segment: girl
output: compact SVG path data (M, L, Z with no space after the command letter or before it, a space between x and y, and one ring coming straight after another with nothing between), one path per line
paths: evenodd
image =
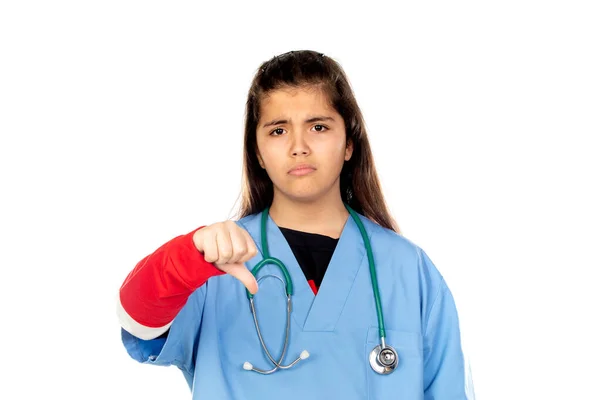
M118 307L123 343L131 357L142 363L177 366L183 373L195 399L411 399L459 400L474 399L462 354L458 319L453 297L440 273L423 250L399 234L397 226L387 210L376 173L363 118L348 81L340 65L327 56L311 51L292 51L265 62L257 72L247 96L244 145L244 188L239 220L213 223L172 239L139 262L120 288Z

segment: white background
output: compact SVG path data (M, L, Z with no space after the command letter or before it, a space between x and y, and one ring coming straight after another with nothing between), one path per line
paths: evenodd
M250 81L260 63L284 51L306 49L320 50L341 63L348 75L366 120L386 199L405 236L423 248L446 278L457 302L478 400L533 399L600 399L598 385L600 350L598 270L600 266L599 158L600 114L600 14L594 1L516 1L495 2L465 1L386 5L378 2L247 2L243 4L202 5L198 2L110 1L3 2L0 8L0 250L1 362L0 399L68 398L87 399L191 399L182 375L177 369L142 365L130 359L121 343L113 302L121 282L139 260L169 239L201 225L231 218L240 190L244 102Z

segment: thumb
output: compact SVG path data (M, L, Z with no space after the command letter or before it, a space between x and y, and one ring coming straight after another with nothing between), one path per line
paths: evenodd
M243 263L233 263L231 264L225 264L218 267L223 270L223 271L237 279L248 289L250 293L254 295L258 290L258 284L256 279Z

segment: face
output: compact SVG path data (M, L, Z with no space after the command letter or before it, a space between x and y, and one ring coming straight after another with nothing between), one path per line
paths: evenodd
M260 118L257 129L258 158L262 168L266 170L274 185L275 196L282 195L297 201L314 201L334 190L339 194L339 177L344 162L350 159L353 149L351 141L347 144L343 117L329 105L327 97L321 90L313 88L287 88L270 92L260 105Z

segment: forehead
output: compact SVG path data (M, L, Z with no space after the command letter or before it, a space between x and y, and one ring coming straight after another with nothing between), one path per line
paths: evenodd
M260 120L281 116L291 116L294 114L304 115L302 114L322 113L326 112L332 114L338 114L332 106L326 93L321 89L317 87L311 87L295 88L288 87L280 89L272 90L263 98L260 104Z

